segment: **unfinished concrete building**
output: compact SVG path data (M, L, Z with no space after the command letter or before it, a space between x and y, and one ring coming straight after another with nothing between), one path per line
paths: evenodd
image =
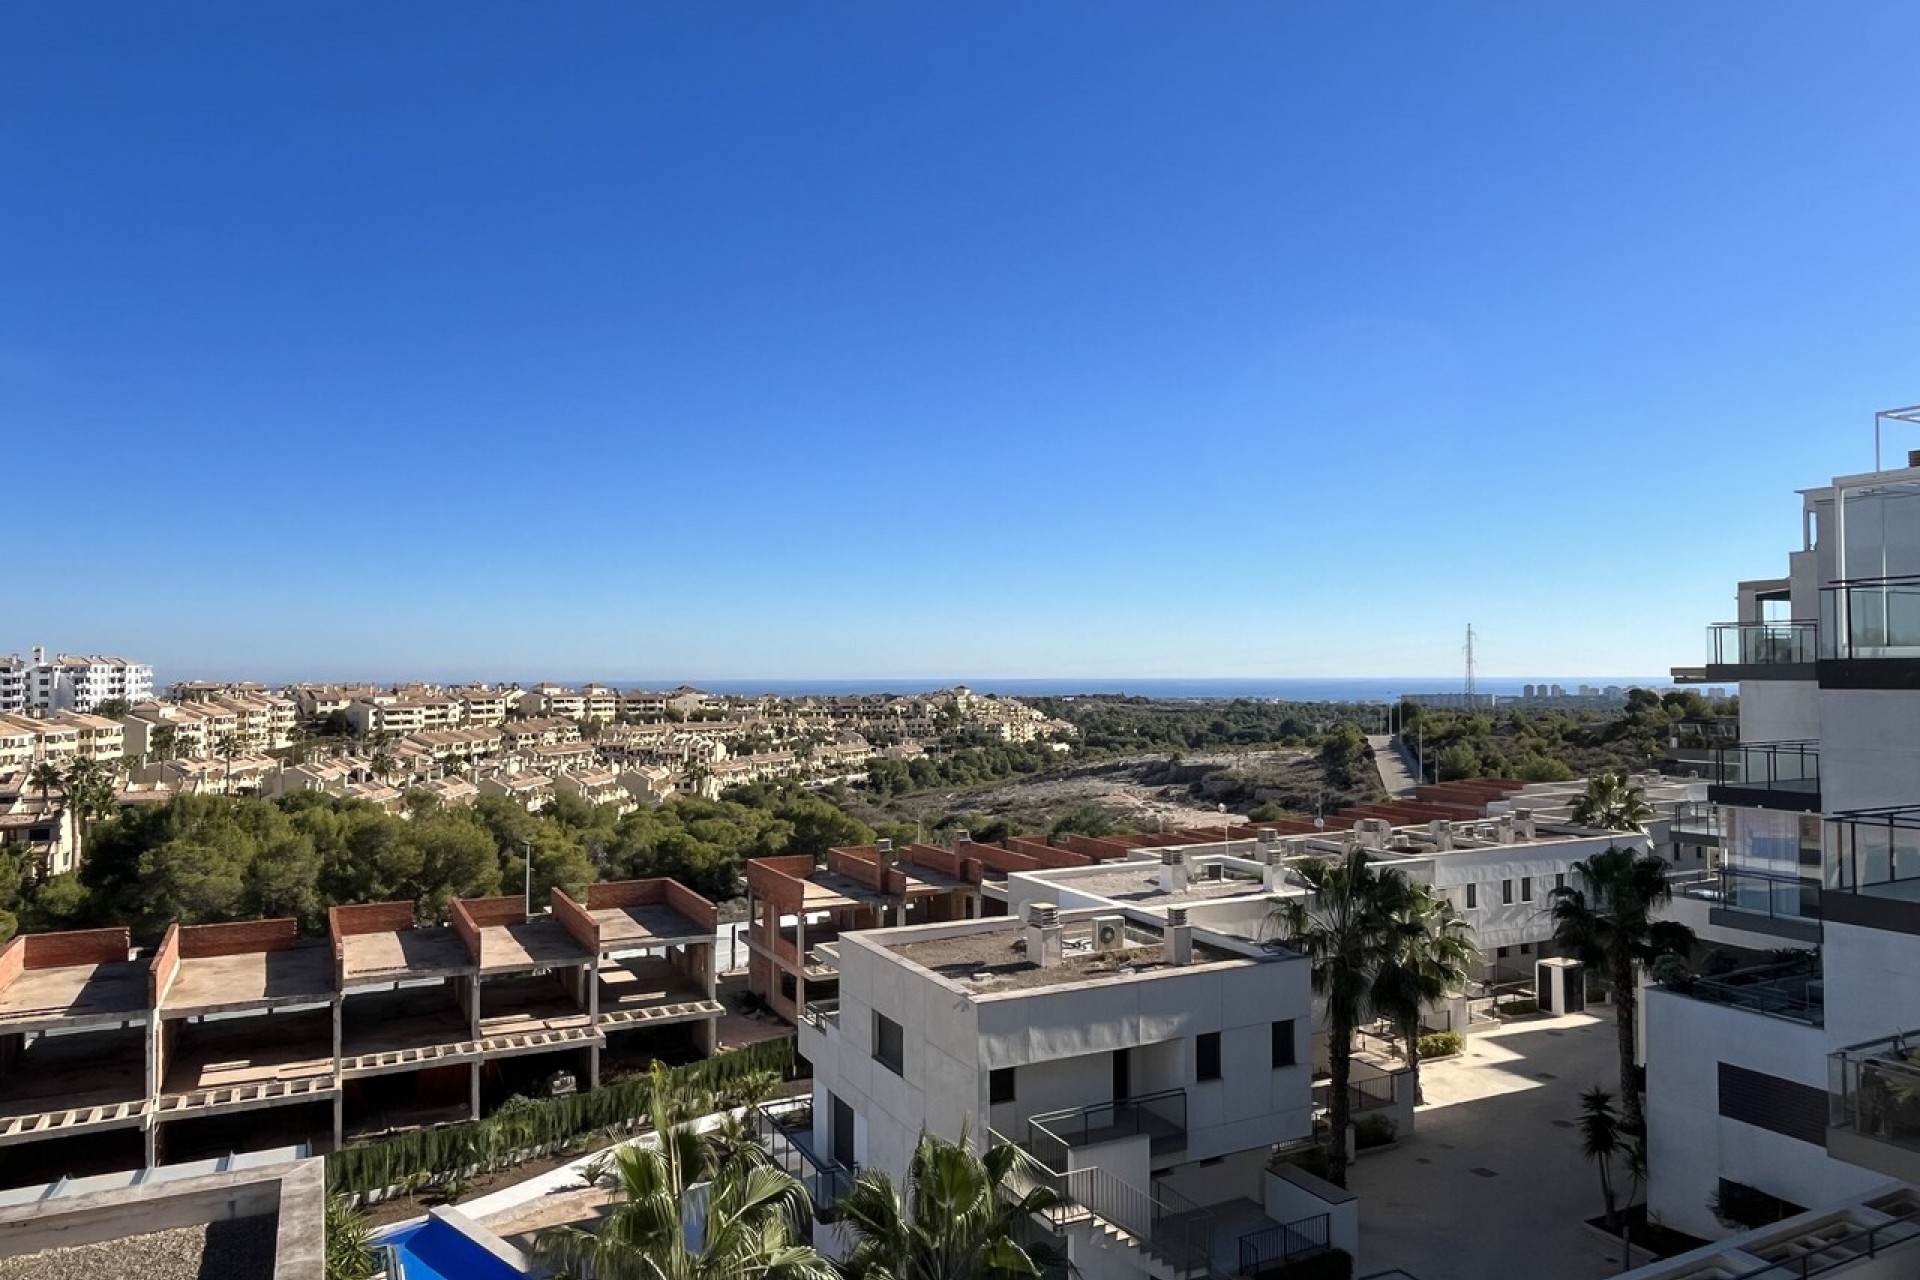
M125 928L28 935L0 947L0 1187L301 1144L318 1153L360 1136L482 1117L515 1095L598 1087L603 1047L613 1044L612 1070L639 1069L657 1056L680 1062L713 1052L722 1007L715 997L713 904L670 880L594 885L582 903L555 889L550 911L528 916L521 898L455 900L449 925L416 923L413 902L363 904L330 910L326 939L302 938L293 919L172 927L151 953L134 953Z

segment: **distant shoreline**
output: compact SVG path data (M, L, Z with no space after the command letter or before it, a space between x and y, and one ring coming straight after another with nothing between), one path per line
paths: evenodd
M957 677L910 679L715 679L597 680L587 676L559 681L572 686L596 682L613 688L669 690L686 686L717 694L795 697L876 694L915 695L963 685L977 693L1022 697L1121 696L1185 700L1218 700L1252 698L1294 702L1389 702L1407 694L1460 693L1461 679L1454 677L1335 677L1311 678L1207 677L1062 677L997 679ZM1499 677L1476 677L1477 694L1518 698L1526 685L1560 685L1572 696L1580 686L1667 689L1673 687L1670 677L1576 676Z

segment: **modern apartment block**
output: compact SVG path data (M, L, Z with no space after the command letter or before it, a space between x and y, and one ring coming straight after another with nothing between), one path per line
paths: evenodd
M1773 960L1647 991L1644 1014L1652 1209L1673 1226L1703 1236L1721 1235L1731 1221L1812 1207L1868 1194L1890 1177L1920 1182L1920 901L1920 466L1836 478L1801 494L1800 535L1779 577L1739 583L1736 619L1710 628L1707 665L1675 670L1676 680L1740 685L1738 740L1717 745L1710 788L1722 864L1701 922L1709 942Z
M21 1185L59 1176L178 1162L301 1142L321 1152L357 1136L489 1114L511 1095L597 1086L603 1062L635 1065L654 1053L688 1058L713 1051L721 1006L715 998L714 907L676 882L656 880L594 885L582 902L554 889L549 910L529 917L520 898L455 900L449 925L417 924L411 901L334 908L327 938L303 938L292 919L172 927L152 952L135 953L124 928L21 936L0 950L0 1185Z
M1061 1200L1037 1222L1086 1277L1184 1277L1252 1273L1308 1238L1357 1248L1352 1199L1291 1170L1267 1168L1272 1150L1313 1132L1309 966L1297 955L1234 931L1191 925L1180 909L1060 912L1037 905L1026 920L1005 917L961 920L845 934L839 942L839 1001L812 1007L800 1030L800 1052L814 1065L812 1148L823 1161L881 1169L902 1180L921 1132L985 1142L995 1134L1022 1148L1016 1183L1047 1184Z
M153 697L153 668L118 657L62 655L49 658L43 649L35 648L27 659L14 655L0 656L0 713L68 710L91 713L101 702L113 699L134 702Z

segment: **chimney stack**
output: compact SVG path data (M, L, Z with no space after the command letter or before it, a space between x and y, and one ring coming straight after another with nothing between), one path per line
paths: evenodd
M1166 952L1168 964L1175 966L1186 966L1192 963L1192 930L1187 921L1187 907L1171 907L1167 911Z
M972 843L971 838L970 831L963 829L955 831L954 840L956 846Z
M1026 957L1029 962L1044 967L1057 967L1063 956L1063 930L1058 918L1058 908L1053 904L1031 903L1027 910L1027 925L1025 931Z
M1453 848L1453 830L1451 825L1446 819L1434 819L1429 824L1429 834L1437 851L1447 851Z
M1499 844L1513 844L1516 826L1514 815L1510 812L1499 815L1497 826Z
M1160 887L1162 892L1171 893L1183 892L1188 887L1188 871L1184 852L1177 849L1162 850L1161 856L1162 870L1160 876Z
M1524 840L1531 840L1535 838L1536 832L1536 822L1533 809L1523 808L1514 811L1518 836Z
M1277 860L1279 853L1277 832L1273 828L1262 827L1257 830L1256 856L1258 861L1270 864Z

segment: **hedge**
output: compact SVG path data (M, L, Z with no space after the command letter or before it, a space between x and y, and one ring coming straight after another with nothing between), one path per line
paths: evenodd
M651 1121L652 1083L648 1076L635 1076L590 1092L550 1099L514 1098L493 1117L417 1130L349 1146L326 1158L330 1192L355 1197L376 1196L402 1188L456 1180L473 1172L503 1169L559 1151L584 1135L599 1132L613 1138L638 1131ZM796 1060L794 1036L754 1044L667 1072L673 1086L717 1093L746 1077L764 1073L789 1074Z
M1419 1037L1417 1044L1420 1057L1425 1061L1454 1055L1462 1052L1464 1041L1460 1032L1445 1031L1426 1034Z

